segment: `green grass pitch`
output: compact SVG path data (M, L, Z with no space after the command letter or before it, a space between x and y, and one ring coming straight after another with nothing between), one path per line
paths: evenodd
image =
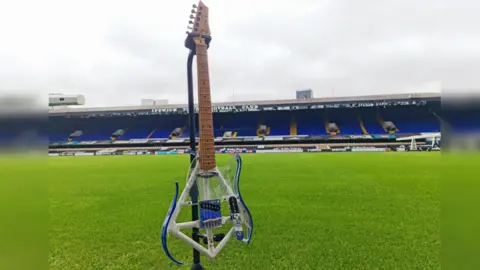
M439 214L440 210L438 177L435 173L441 153L287 153L283 154L243 154L244 165L241 190L256 223L251 245L247 246L232 238L213 263L202 255L202 263L209 269L436 269L440 268ZM48 180L49 204L49 264L51 269L180 269L167 259L161 248L160 237L161 226L174 193L174 182L178 180L183 187L188 167L188 156L55 157L48 160L51 173ZM169 245L173 255L187 264L182 269L190 269L192 249L170 236ZM223 162L229 155L218 155L219 163ZM184 214L190 215L189 208Z

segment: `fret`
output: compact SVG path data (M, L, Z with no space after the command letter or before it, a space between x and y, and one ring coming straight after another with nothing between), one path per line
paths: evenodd
M197 63L198 103L199 125L200 140L199 141L199 161L201 170L213 170L216 166L215 153L214 136L212 110L209 73L207 49L203 42L198 42L196 47Z

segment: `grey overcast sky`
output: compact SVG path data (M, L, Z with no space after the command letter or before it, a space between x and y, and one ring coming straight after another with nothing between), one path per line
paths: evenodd
M442 88L478 88L480 84L480 35L478 31L480 0L340 0L204 0L210 11L210 24L213 40L209 51L212 94L214 101L293 98L295 90L312 88L316 97L412 92L427 92L438 91ZM183 45L187 23L193 1L179 0L84 0L80 1L50 0L17 0L0 2L0 93L37 93L45 96L49 93L84 94L89 106L139 105L141 98L168 99L170 103L186 103L186 71L185 64L188 51Z

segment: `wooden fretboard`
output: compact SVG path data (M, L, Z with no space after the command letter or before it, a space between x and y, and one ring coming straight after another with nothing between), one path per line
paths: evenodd
M200 170L208 171L213 169L216 167L213 122L209 74L207 46L203 37L196 38L196 52L198 85L199 129L200 134L199 135L200 139L199 146L199 162Z

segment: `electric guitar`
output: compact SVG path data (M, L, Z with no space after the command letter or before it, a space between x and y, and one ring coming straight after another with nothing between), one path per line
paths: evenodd
M190 44L188 48L196 53L197 62L198 97L199 149L195 159L195 167L189 172L186 186L179 197L179 187L177 181L175 195L163 224L161 237L163 249L168 257L177 264L183 264L170 254L167 244L167 238L168 232L182 240L209 258L214 259L225 246L229 239L233 236L238 240L249 244L253 231L253 223L251 215L242 197L240 190L240 177L242 166L242 160L239 154L235 152L236 167L233 185L228 182L217 167L215 156L214 133L207 49L211 40L208 16L210 10L201 0L197 6L193 5L191 18L186 44ZM200 220L178 223L176 221L182 207L194 205L192 201L187 201L191 188L197 182L201 199L198 203ZM201 245L185 234L180 230L189 228L197 228L204 232L200 237L207 248ZM215 234L214 230L232 224L227 234ZM222 203L228 203L230 216L222 216ZM220 187L220 192L211 188L215 183Z

